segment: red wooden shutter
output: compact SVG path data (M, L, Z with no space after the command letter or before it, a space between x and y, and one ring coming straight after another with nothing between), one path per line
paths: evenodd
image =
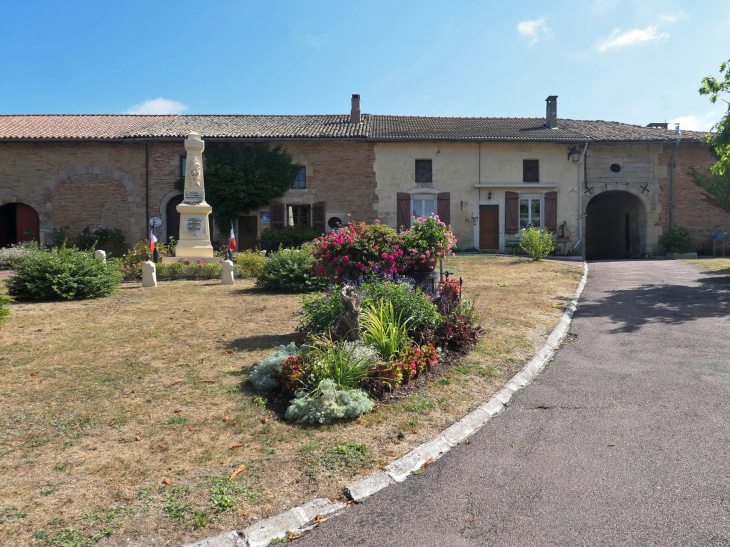
M283 228L285 225L285 214L284 205L282 202L272 201L270 204L270 222L272 228Z
M545 209L545 216L544 227L549 231L555 233L557 232L557 192L546 192L544 197Z
M450 225L450 192L440 192L437 197L437 212L439 219L447 225Z
M325 230L325 202L315 202L312 207L313 211L312 218L312 226L314 230L324 234Z
M505 194L505 234L513 234L519 231L519 208L518 193L507 191Z
M397 195L397 230L402 228L406 229L410 227L411 209L411 196L407 193L399 193Z

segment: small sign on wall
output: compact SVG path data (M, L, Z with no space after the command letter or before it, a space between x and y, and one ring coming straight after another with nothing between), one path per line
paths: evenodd
M266 212L260 212L260 223L263 224L269 224L270 222L270 214L267 210Z

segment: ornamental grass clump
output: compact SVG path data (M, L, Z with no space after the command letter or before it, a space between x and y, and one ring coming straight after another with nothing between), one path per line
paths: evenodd
M382 300L365 308L361 317L361 325L363 341L377 350L384 361L389 362L396 360L402 352L412 341L408 334L408 324L410 317L403 318L401 314L396 314L392 303L388 300Z
M533 227L530 227L521 229L520 247L531 256L533 261L539 261L550 253L555 250L555 242L553 238L553 233L543 228Z

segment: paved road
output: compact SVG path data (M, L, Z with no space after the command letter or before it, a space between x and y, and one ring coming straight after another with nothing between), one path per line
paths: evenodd
M730 546L730 325L730 278L676 261L591 262L590 278L573 325L576 340L569 342L530 387L517 393L510 407L472 438L471 443L458 446L423 473L387 489L330 521L297 542L300 547L309 546L577 546Z

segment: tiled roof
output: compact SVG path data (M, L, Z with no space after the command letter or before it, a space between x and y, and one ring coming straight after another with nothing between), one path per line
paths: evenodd
M147 126L153 125L171 117L154 115L0 115L0 139L109 139L122 138L129 133L138 131Z
M559 119L557 129L545 128L545 118L491 118L392 116L362 114L362 124L350 124L348 115L44 115L0 115L0 140L27 139L59 139L183 138L193 130L208 138L255 139L366 139L374 141L389 140L533 141L670 142L676 138L673 130L646 127L614 122ZM706 133L682 130L682 141L700 141Z
M192 131L198 132L205 138L299 138L367 138L368 124L351 124L349 115L185 115L173 117L158 124L128 133L128 137L184 137Z

